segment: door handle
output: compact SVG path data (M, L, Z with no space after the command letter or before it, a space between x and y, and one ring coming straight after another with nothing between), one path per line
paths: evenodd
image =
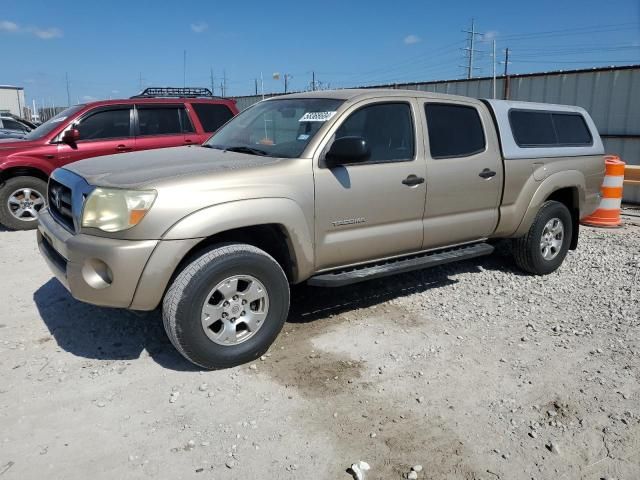
M193 140L189 139L185 139L184 142L186 144L192 144L194 143Z
M496 172L489 169L490 168L484 168L479 174L479 176L483 178L488 179L495 176L496 174Z
M130 151L133 149L127 145L121 144L117 146L116 149L119 152L125 152Z
M403 184L409 186L415 186L424 183L425 179L423 177L419 177L413 174L412 174L402 181Z

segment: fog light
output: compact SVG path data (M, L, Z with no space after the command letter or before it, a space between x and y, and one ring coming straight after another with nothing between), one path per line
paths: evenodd
M112 272L106 263L98 259L93 258L85 260L81 271L84 279L87 284L96 289L104 289L111 285L113 278Z

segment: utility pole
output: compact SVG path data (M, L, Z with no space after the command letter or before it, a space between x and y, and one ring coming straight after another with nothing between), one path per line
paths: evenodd
M469 34L468 45L470 45L462 50L467 51L468 65L465 67L467 71L467 78L470 79L473 77L473 72L476 67L474 67L474 54L479 52L475 48L475 37L483 35L475 30L475 19L472 19L471 24L471 30L463 30L463 32Z
M261 71L261 78L260 76L261 82L261 86L262 100L264 100L264 85L263 74Z
M210 77L211 91L212 95L215 95L214 81L213 70L214 69L210 68Z
M255 79L255 94L257 97L258 93L258 81L256 77Z
M140 92L142 92L143 88L143 81L142 74L140 71L139 76L139 84Z
M492 44L492 84L493 94L492 98L495 99L496 97L496 60L497 62L496 55L496 41L497 40L493 39Z
M66 81L67 99L67 106L69 107L71 102L70 98L70 94L69 77L68 72L66 72Z
M288 74L285 73L284 76L284 92L286 95L288 88Z
M312 90L315 91L316 89L315 71L312 71Z
M226 98L227 90L227 83L226 74L226 70L223 70L223 83L222 92L222 96Z
M509 55L510 49L508 48L506 48L505 52L504 71L504 75L505 77L508 75L508 71Z
M510 80L508 75L509 55L510 51L507 47L505 51L504 72L504 99L508 101L510 94Z
M186 59L187 53L185 49L183 52L183 87L186 87Z

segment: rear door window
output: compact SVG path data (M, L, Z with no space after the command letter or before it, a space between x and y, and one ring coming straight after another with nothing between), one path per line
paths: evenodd
M470 156L484 151L486 144L484 131L478 111L475 107L454 104L426 103L425 109L431 158L437 159Z
M178 106L163 106L159 107L153 106L149 107L145 106L138 106L138 135L143 136L174 135L178 135L183 133L183 128L182 123L185 116L181 112L185 108ZM186 128L190 128L190 123Z
M233 114L227 106L222 104L196 103L191 103L192 107L197 115L204 130L207 133L216 131L230 119L233 117Z
M99 111L82 118L76 126L80 133L80 141L121 138L126 138L131 136L130 123L130 109L126 107L117 108Z
M180 108L180 119L182 127L182 132L185 133L194 133L195 131L194 127L190 118L185 108Z

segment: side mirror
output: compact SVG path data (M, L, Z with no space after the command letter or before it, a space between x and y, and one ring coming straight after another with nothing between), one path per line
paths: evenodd
M326 154L325 161L328 168L345 164L365 162L370 157L371 153L366 142L362 137L356 136L344 136L346 137L337 138L333 143L330 149Z
M64 132L63 136L62 137L62 142L68 144L75 144L80 138L80 133L78 129L73 128Z

